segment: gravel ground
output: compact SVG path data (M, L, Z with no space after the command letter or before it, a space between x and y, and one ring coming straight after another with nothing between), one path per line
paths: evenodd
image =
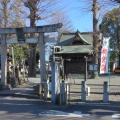
M109 101L113 103L120 103L120 75L118 74L112 74L111 76L110 74L110 79L108 75L100 76L99 78L95 79L87 79L86 84L89 88L90 86L90 94L91 95L87 96L87 100L86 103L87 101L92 102L102 102L103 98L103 86L105 81L108 81L109 83ZM81 102L81 82L85 80L81 79L79 79L79 75L77 79L77 77L74 77L74 79L69 79L70 82L71 80L72 85L71 83L70 90L70 99L71 103L74 102L72 103L77 102Z

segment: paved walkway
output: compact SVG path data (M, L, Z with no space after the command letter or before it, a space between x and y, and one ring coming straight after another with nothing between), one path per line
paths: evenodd
M10 90L7 90L3 89L5 90L0 90L0 96L6 96L21 97L25 97L34 98L38 98L38 96L34 95L33 90L33 86L37 85L39 83L40 79L41 78L29 78L28 81L26 79L26 83L25 83L22 85L16 88L14 88Z

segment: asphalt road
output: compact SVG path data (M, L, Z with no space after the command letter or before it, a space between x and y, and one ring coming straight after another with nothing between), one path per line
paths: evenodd
M19 97L0 97L0 120L65 120L63 119L72 120L120 120L120 101L116 102L117 103L112 105L109 103L94 103L95 98L97 98L97 94L94 95L96 96L93 96L91 95L93 102L91 103L72 104L72 105L63 107L56 105L51 104L53 103L46 103L48 104L42 103L41 103L39 99L30 99ZM111 86L111 92L115 92L119 94L119 95L114 95L113 98L117 99L118 97L120 98L119 93L120 89L119 88L120 84L120 80L119 78L120 76L114 75L110 77L112 78L111 79L110 83L113 88ZM108 80L108 76L103 76L105 77L101 77L97 80L95 80L89 79L87 82L88 85L91 85L91 91L95 90L95 91L99 88L97 87L104 84L102 83L107 80ZM38 78L32 79L34 78L29 78L29 82L33 85L38 83L39 83L40 79L38 75ZM76 82L81 83L81 80L76 79L75 83ZM92 85L97 88L95 89L92 88ZM34 80L34 84L33 84L33 80ZM100 90L102 90L101 87Z
M120 106L110 105L96 104L98 105L92 104L88 104L74 105L61 107L57 105L53 105L52 103L46 103L48 104L42 103L40 103L39 99L29 99L23 98L5 97L0 97L0 120L65 120L63 119L72 120L119 120L119 118L115 119L116 116L113 114L120 114Z

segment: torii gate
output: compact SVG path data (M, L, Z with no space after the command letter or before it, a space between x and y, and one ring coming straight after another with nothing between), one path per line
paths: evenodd
M46 73L45 56L45 42L49 42L50 39L45 39L44 37L44 33L55 32L57 32L58 29L62 27L62 23L58 23L58 24L47 25L43 26L27 27L19 28L3 28L0 29L1 39L1 85L2 83L5 88L7 84L7 44L12 44L19 43L19 41L24 41L20 39L19 40L17 39L8 39L7 36L9 34L15 34L20 31L21 34L34 33L39 33L39 36L36 38L26 38L25 42L28 43L39 43L40 45L40 56L43 56L41 57L40 57L40 61L41 69L40 67L41 75L41 81L39 82L44 82L46 79ZM19 29L19 31L17 30Z

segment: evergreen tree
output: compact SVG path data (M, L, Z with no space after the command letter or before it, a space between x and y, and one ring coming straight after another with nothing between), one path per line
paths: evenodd
M106 13L102 20L102 22L99 27L100 28L100 32L104 33L103 34L103 36L108 37L110 37L110 47L113 51L111 57L111 59L114 59L118 57L119 59L119 66L120 64L120 8L116 8Z

